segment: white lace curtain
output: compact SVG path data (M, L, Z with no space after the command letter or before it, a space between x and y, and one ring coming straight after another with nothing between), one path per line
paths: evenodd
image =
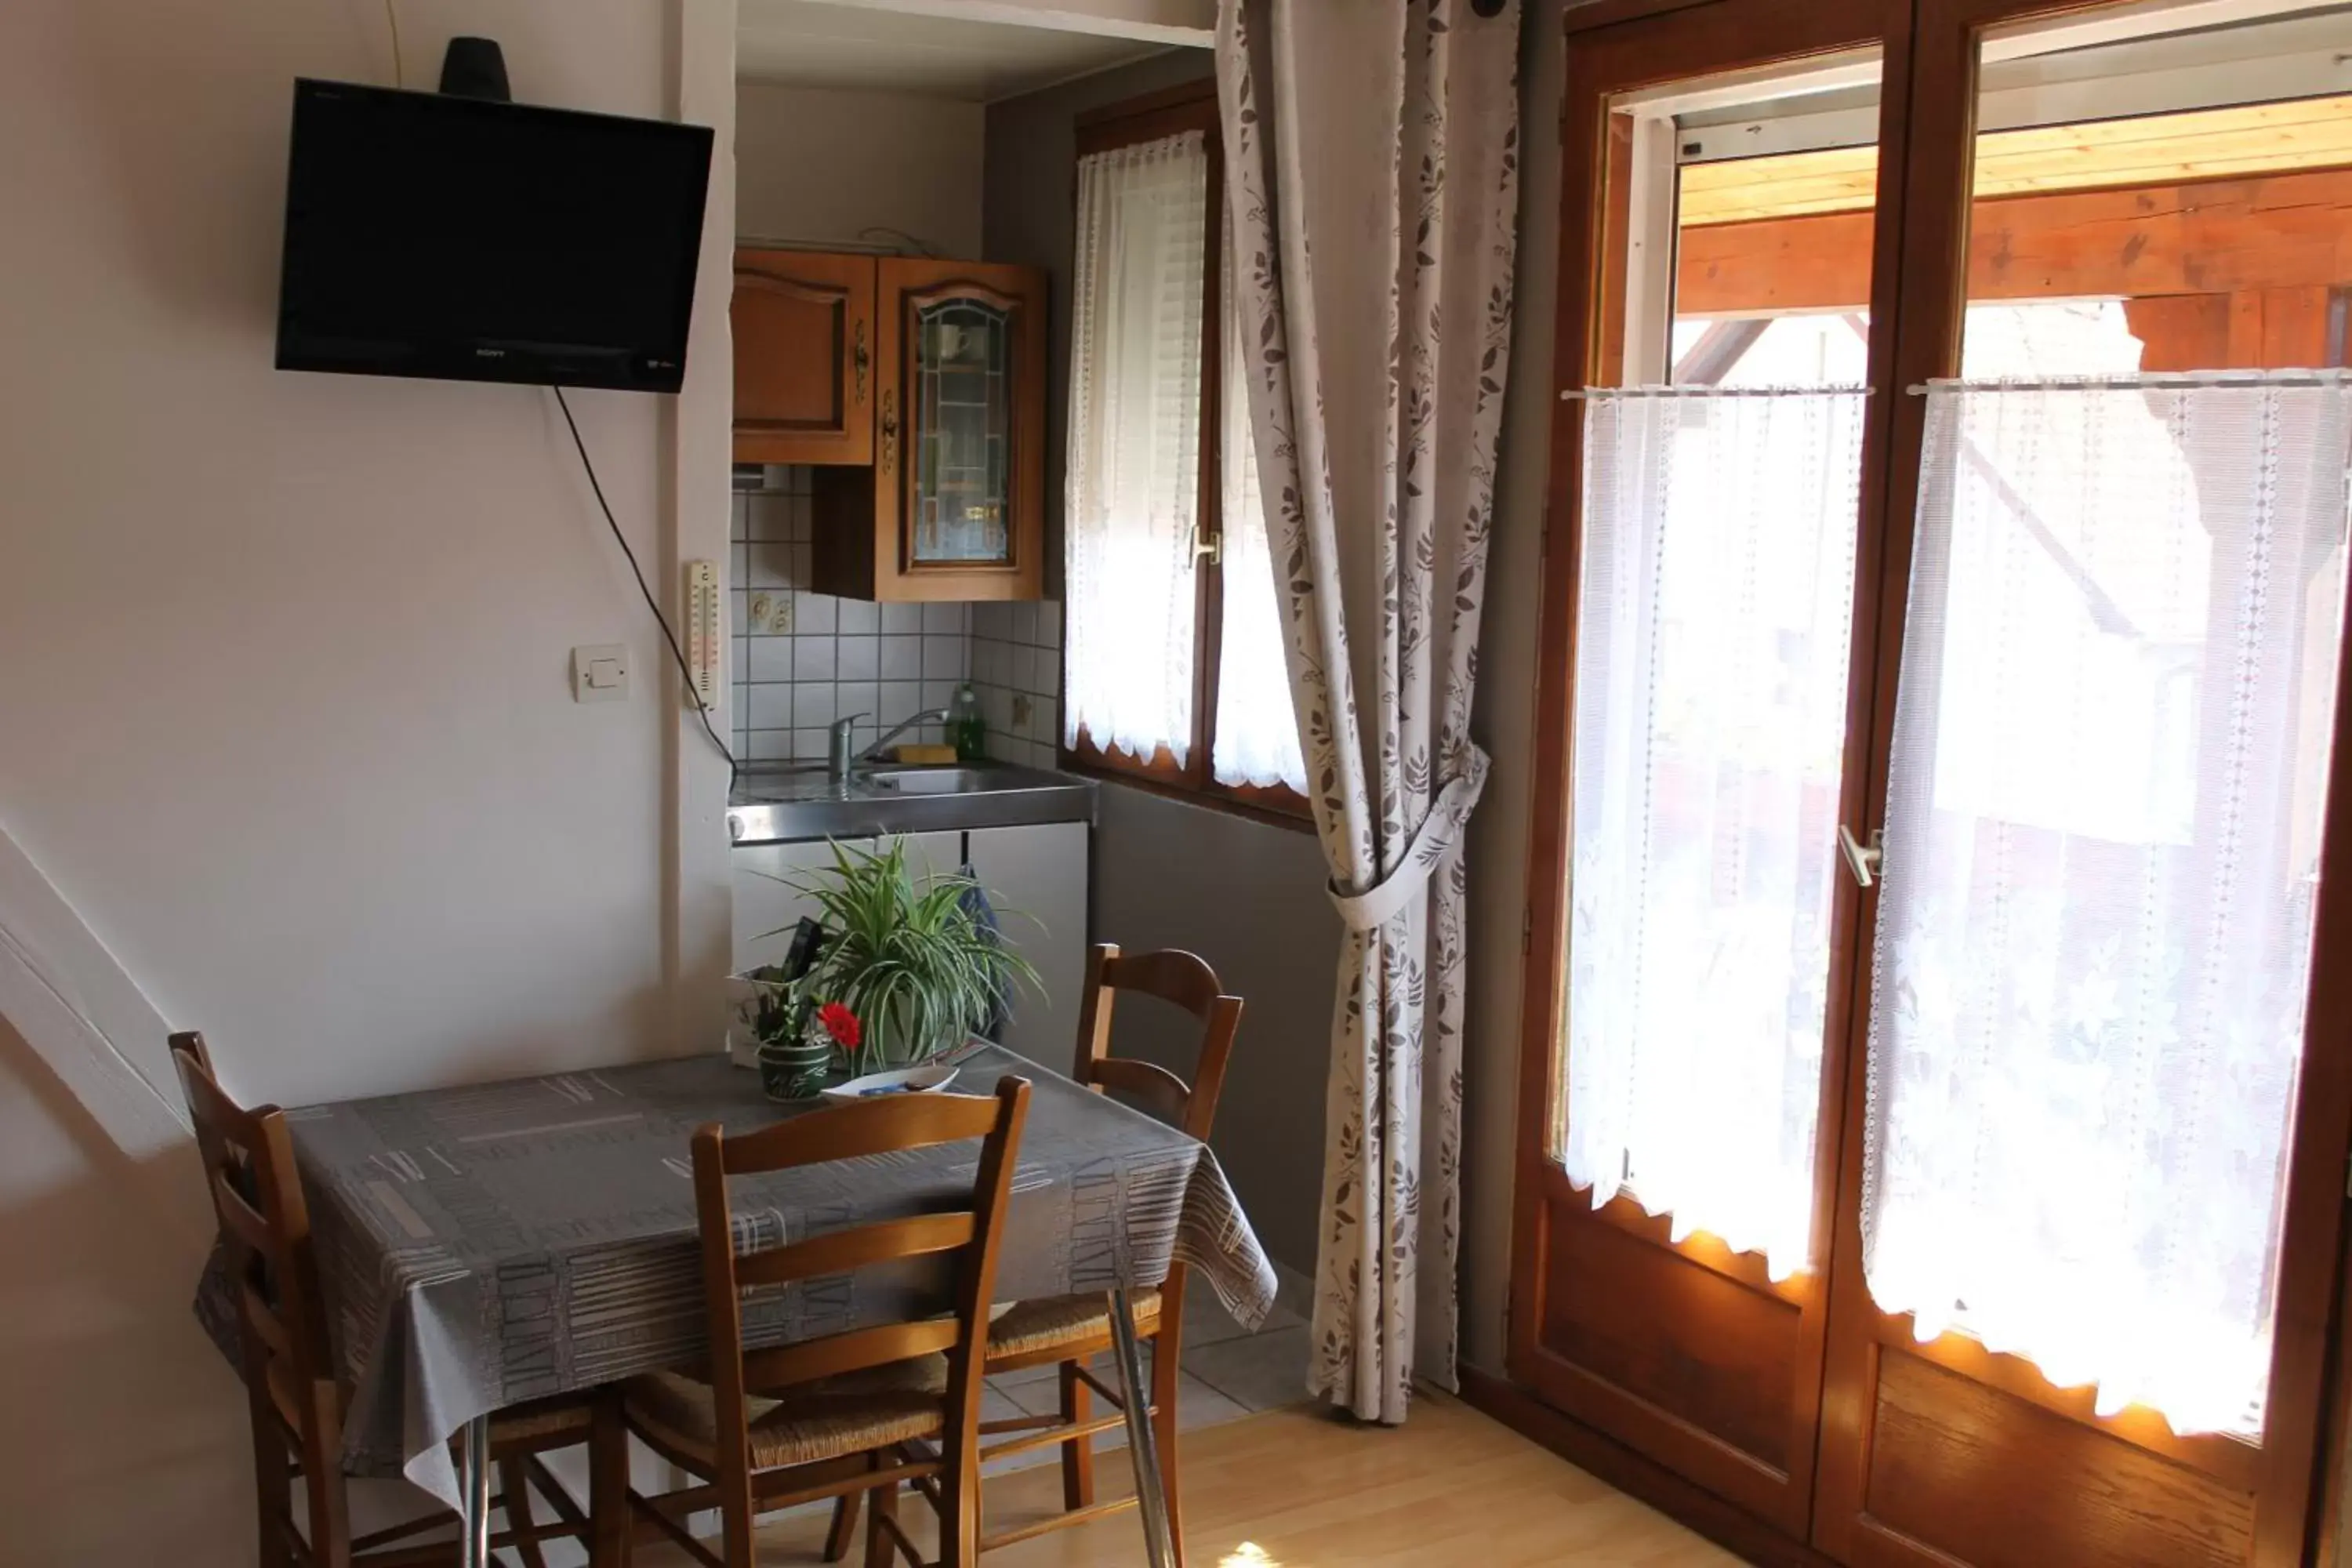
M2345 489L2352 395L2340 380L2306 375L2231 384L2149 376L2068 384L1942 384L1933 387L1894 747L1874 981L1864 1223L1867 1285L1882 1310L1915 1314L1921 1338L1955 1328L2034 1362L2061 1385L2095 1384L2100 1411L2147 1404L2181 1431L2259 1432L2268 1363L2282 1173L2301 1040L2344 576Z
M1203 134L1193 132L1087 156L1079 163L1072 309L1071 387L1066 491L1066 742L1075 744L1082 729L1097 745L1148 759L1164 745L1181 765L1189 754L1194 677L1192 548L1198 500L1208 157Z
M1221 522L1223 552L1221 647L1212 770L1219 783L1265 787L1281 784L1305 794L1306 773L1284 651L1283 625L1276 606L1275 572L1250 422L1245 351L1236 289L1228 288L1223 308L1221 471ZM1223 276L1234 279L1237 262L1227 237Z
M1569 943L1567 1174L1601 1205L1625 1190L1652 1213L1670 1213L1676 1238L1698 1229L1764 1256L1775 1279L1809 1262L1832 890L1844 724L1864 393L1855 388L1706 390L1656 389L1591 395L1586 411L1584 514L1574 703L1572 929Z

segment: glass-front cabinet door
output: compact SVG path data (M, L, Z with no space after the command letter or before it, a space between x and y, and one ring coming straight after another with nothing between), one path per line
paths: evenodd
M1014 310L986 298L961 295L910 304L909 370L914 392L908 440L914 461L906 551L910 565L1010 564L1013 555L1009 531Z
M1042 595L1045 279L1033 268L887 257L879 262L877 309L881 374L871 486L844 482L822 489L815 567L821 589L880 601L1032 599Z

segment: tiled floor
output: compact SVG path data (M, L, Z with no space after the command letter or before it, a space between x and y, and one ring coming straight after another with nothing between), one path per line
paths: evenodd
M1187 1293L1178 1411L1179 1429L1189 1433L1306 1400L1308 1326L1297 1313L1278 1303L1256 1333L1246 1331L1226 1313L1205 1286ZM982 1419L1050 1414L1056 1408L1056 1373L1047 1365L988 1379ZM1047 1447L1019 1455L991 1468L1010 1470L1055 1460L1057 1451ZM1116 1428L1097 1440L1105 1450L1125 1447L1124 1432ZM1097 1375L1115 1386L1116 1371L1106 1355L1095 1369Z

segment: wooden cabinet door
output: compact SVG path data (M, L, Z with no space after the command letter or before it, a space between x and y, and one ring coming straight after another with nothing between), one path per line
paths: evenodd
M733 459L740 463L861 465L872 462L876 259L870 257L743 248L736 253L732 318L735 396Z
M1615 931L1665 928L1648 894L1591 894L1618 900L1595 913L1571 898L1578 801L1597 793L1570 786L1596 759L1574 755L1586 701L1604 701L1628 678L1600 667L1580 688L1579 624L1581 595L1604 567L1654 551L1654 545L1605 542L1588 551L1584 471L1587 409L1613 390L1716 381L1762 332L1729 333L1677 302L1674 266L1684 217L1675 159L1686 152L1674 115L1750 73L1784 66L1819 79L1873 80L1900 38L1908 5L1877 0L1824 0L1803 7L1728 1L1581 29L1570 39L1550 536L1548 542L1509 1362L1512 1376L1555 1409L1720 1496L1785 1539L1802 1540L1811 1523L1828 1292L1825 1290L1846 1021L1841 1000L1859 931L1857 890L1835 866L1835 816L1852 808L1866 738L1866 671L1874 620L1852 587L1856 611L1846 631L1843 613L1790 635L1823 695L1815 711L1845 717L1800 766L1743 762L1722 771L1683 767L1638 808L1675 887L1738 886L1747 841L1705 822L1719 794L1803 799L1817 828L1788 856L1807 891L1731 892L1712 913L1728 930L1782 898L1804 911L1809 944L1790 963L1787 1038L1819 1042L1821 1065L1810 1079L1793 1051L1786 1100L1815 1103L1810 1157L1792 1152L1777 1184L1780 1251L1738 1250L1707 1232L1704 1204L1643 1205L1643 1159L1654 1177L1681 1152L1657 1141L1605 1165L1615 1196L1596 1207L1601 1178L1573 1180L1566 1149L1587 1111L1570 1091L1577 1008L1588 1001L1612 1032L1603 1045L1666 1061L1686 1036L1656 1021L1672 1009L1644 1005L1640 1017L1581 992L1570 954L1596 921ZM1860 499L1843 517L1822 524L1825 548L1853 552L1858 582L1867 583L1879 521L1888 395L1857 396L1842 406L1860 432L1843 459ZM1870 387L1888 389L1893 268L1869 265L1890 244L1891 218L1863 214L1859 273L1878 307L1865 342L1847 334L1822 339L1830 349L1868 357ZM1719 981L1708 964L1662 945L1630 962L1660 976L1655 994L1701 994ZM1628 757L1671 752L1668 721L1595 724ZM1722 643L1723 657L1696 678L1712 709L1737 705L1727 696L1752 662ZM1768 1139L1781 1108L1735 1095L1717 1110ZM1902 133L1899 93L1877 121L1888 153ZM1769 558L1769 537L1751 530L1737 548ZM1799 1022L1794 999L1810 994L1814 1016Z
M821 591L881 601L1029 599L1042 596L1046 279L1034 268L887 257L879 262L877 304L878 387L871 476L830 475L820 479L814 573Z

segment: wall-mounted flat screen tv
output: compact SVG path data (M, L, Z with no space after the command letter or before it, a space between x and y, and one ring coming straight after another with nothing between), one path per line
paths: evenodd
M677 392L683 377L713 138L705 127L325 81L296 82L275 363L285 369Z

